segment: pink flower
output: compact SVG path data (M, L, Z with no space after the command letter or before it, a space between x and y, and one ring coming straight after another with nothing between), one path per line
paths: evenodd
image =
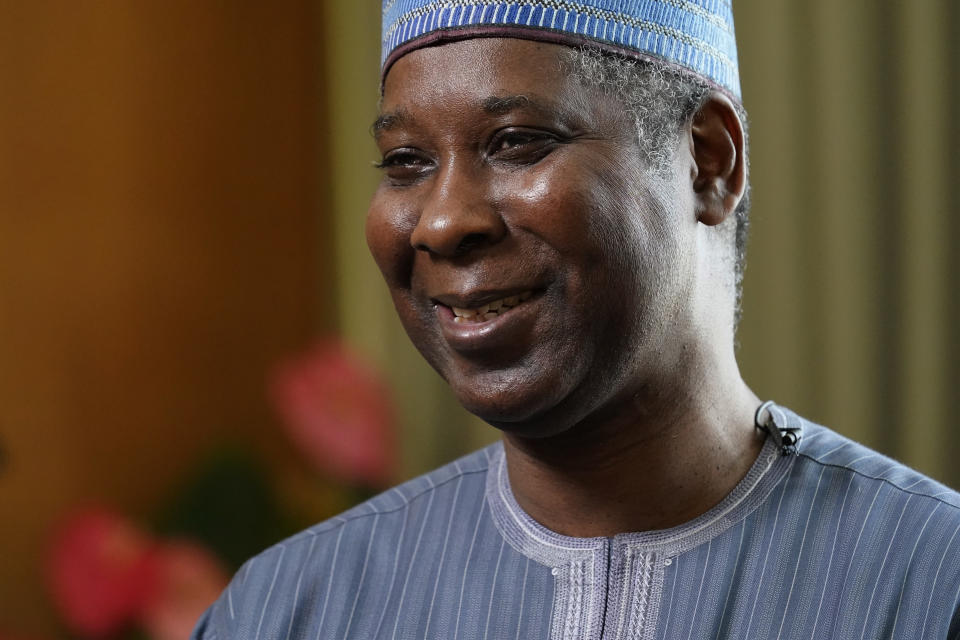
M273 375L270 386L271 396L289 435L302 452L318 467L345 481L377 487L389 484L395 472L393 414L386 387L374 370L363 363L339 342L327 341L317 345L304 354L280 365Z
M143 609L140 621L153 640L187 640L195 624L205 610L216 600L227 584L227 575L217 560L202 547L188 542L179 541L164 545L157 554L158 586Z
M48 581L55 601L72 631L87 637L101 637L116 632L131 622L146 601L154 587L156 575L153 543L149 536L121 517L102 509L89 509L70 516L55 534L48 561Z

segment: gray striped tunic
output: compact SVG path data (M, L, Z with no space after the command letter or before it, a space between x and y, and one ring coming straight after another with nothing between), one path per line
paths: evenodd
M409 482L276 545L247 562L195 629L195 640L336 639L644 639L960 639L960 494L837 434L778 408L802 432L797 455L783 455L770 438L750 472L723 502L699 518L673 529L588 539L561 536L535 523L516 503L507 478L502 445L494 445Z

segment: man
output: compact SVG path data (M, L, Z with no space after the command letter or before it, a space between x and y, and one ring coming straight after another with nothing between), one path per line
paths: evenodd
M755 395L740 378L733 349L746 220L747 158L730 4L723 0L528 2L385 0L383 103L374 129L384 176L368 213L367 238L409 336L467 408L504 432L502 442L403 485L280 544L249 561L197 627L198 638L578 638L960 638L960 495Z

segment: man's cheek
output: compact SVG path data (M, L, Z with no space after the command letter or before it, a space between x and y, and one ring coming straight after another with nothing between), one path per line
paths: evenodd
M375 201L368 214L365 228L367 244L375 261L382 273L389 287L409 287L414 252L410 244L410 235L416 223L415 212L407 205Z
M531 171L515 178L498 184L494 192L495 205L511 227L533 231L534 235L556 247L580 245L588 239L596 206L596 193L591 190L589 176L581 172L551 169L547 170Z

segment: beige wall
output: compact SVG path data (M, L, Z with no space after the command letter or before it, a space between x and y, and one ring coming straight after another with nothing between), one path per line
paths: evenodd
M0 2L0 441L8 459L0 474L0 630L41 633L55 628L39 580L41 550L52 522L69 504L102 501L136 515L149 513L172 489L199 453L224 436L254 443L279 465L289 454L271 436L272 419L264 400L264 374L269 365L306 342L323 303L318 251L318 180L315 16L310 2L232 3L158 0L79 2Z

